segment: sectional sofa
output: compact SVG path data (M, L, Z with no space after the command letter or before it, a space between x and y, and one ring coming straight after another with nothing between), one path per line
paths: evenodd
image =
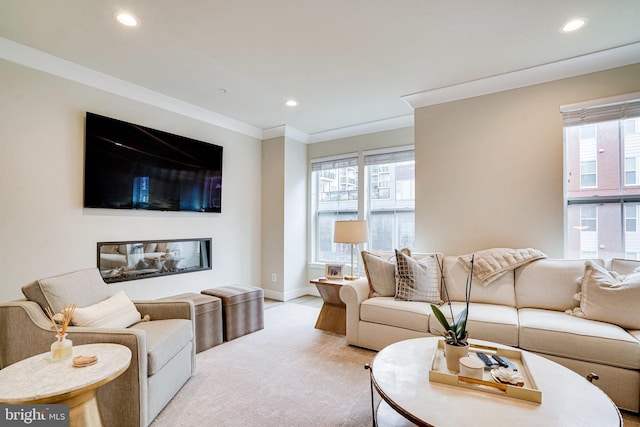
M594 372L600 377L595 383L605 391L620 408L636 412L640 409L640 273L633 273L640 261L616 259L608 260L570 260L541 257L509 269L493 278L489 283L481 283L475 276L471 283L468 328L470 338L492 341L520 348L548 358L584 376ZM371 269L372 254L363 253L368 276L344 285L339 292L347 310L346 340L351 345L377 350L397 341L418 337L441 336L441 327L433 315L428 301L403 300L380 287L381 276L390 274L384 262L395 265L394 256L377 254L376 267ZM469 273L467 257L426 254L421 257L431 259L431 264L422 262L419 256L412 256L413 260L433 272L434 259L440 260L454 314L465 306L465 287ZM440 284L438 299L447 299ZM435 268L437 283L441 283L439 268ZM376 290L372 285L373 281L379 282Z

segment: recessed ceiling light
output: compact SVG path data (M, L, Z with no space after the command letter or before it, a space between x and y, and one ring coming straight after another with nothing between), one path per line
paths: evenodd
M129 13L123 12L121 12L116 14L116 19L122 24L129 27L138 27L140 24L140 22L136 17Z
M290 107L294 107L298 105L298 102L292 99L288 100L287 100L285 104Z
M583 27L588 21L586 18L575 18L566 22L564 26L561 28L561 32L567 33L575 31Z

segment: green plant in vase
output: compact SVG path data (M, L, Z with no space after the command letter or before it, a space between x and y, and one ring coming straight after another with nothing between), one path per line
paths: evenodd
M442 333L446 343L450 348L449 352L445 351L448 369L455 371L459 370L458 362L460 357L466 356L468 352L468 333L466 328L468 317L474 262L474 255L472 255L471 260L470 272L465 285L465 305L464 309L454 316L450 298L442 265L437 256L436 259L441 272L441 281L452 321L450 323L439 307L431 303L431 309L439 323L445 329ZM457 347L460 349L455 349L450 347Z

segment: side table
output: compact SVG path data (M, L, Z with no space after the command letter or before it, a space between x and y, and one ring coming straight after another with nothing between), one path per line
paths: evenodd
M334 332L342 335L346 335L346 306L341 300L339 296L340 288L345 284L351 282L347 280L335 279L327 279L323 280L317 279L309 281L316 286L323 300L323 304L315 326L318 329Z
M38 404L49 403L69 405L70 426L86 427L103 426L98 409L96 398L96 389L118 377L129 367L131 359L131 350L124 345L101 343L74 346L72 356L68 359L56 362L52 362L50 352L43 353L12 364L0 370L0 403L9 404ZM80 355L89 356L97 355L97 363L86 367L79 368L73 367L73 357Z

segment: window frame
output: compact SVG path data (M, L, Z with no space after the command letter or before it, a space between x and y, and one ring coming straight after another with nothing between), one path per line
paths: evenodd
M634 253L636 248L627 248L626 237L627 231L626 208L628 203L640 203L640 194L634 194L637 190L638 184L626 184L626 157L633 157L626 154L627 144L626 136L630 128L624 120L635 119L633 128L637 131L639 126L638 121L640 117L640 91L630 94L564 106L560 108L563 118L564 167L563 179L564 213L564 248L565 256L571 256L569 252L574 251L582 252L581 248L570 247L570 233L576 233L571 228L569 211L573 205L594 205L612 208L619 204L618 220L620 252L612 251L618 256L623 256L627 253ZM588 142L592 136L596 136L596 187L582 186L583 177L582 157L577 158L580 175L579 191L574 185L573 189L569 190L570 175L568 137L568 130L574 126L596 125L593 131L589 130L588 138L579 139L583 135L582 129L578 129L578 144L584 140ZM607 150L598 147L598 124L616 120L618 132L617 147L618 158L617 171L618 189L602 188L598 195L599 186L597 173L599 165L598 156ZM596 254L600 249L607 250L604 245L599 243L600 236L596 233ZM581 216L576 228L582 233L584 225ZM636 160L636 180L640 181L638 174L640 163ZM588 192L584 195L575 195L582 189ZM598 213L595 226L600 227ZM616 216L607 218L608 221L615 220ZM615 190L618 194L611 194ZM640 156L635 153L636 159Z
M393 158L396 152L411 151L415 169L415 145L394 146L381 149L361 151L310 159L309 176L310 195L309 200L309 265L313 267L320 266L333 261L321 260L320 247L318 203L319 191L317 180L318 165L327 162L339 162L348 159L356 159L358 174L356 218L360 220L368 220L369 216L367 204L368 196L368 184L365 177L365 156L376 155L387 155ZM414 201L412 210L413 216L413 231L415 236L415 174L412 189L414 196ZM368 242L358 246L360 250L368 250L369 246ZM372 228L369 227L369 242L371 239ZM397 209L401 213L407 210ZM391 195L396 197L395 192Z

